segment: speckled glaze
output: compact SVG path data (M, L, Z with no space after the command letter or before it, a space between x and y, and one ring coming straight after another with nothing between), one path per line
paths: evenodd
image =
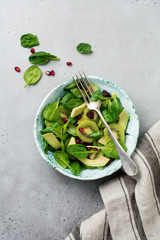
M44 107L53 102L57 100L59 97L64 95L64 87L71 83L74 80L68 80L68 81L60 85L52 90L44 99L39 108L35 118L34 127L34 133L35 141L42 158L54 168L63 174L69 177L81 180L93 180L102 178L111 175L122 167L121 161L117 160L113 161L109 166L105 166L103 170L98 169L87 169L82 171L80 175L77 176L72 174L69 169L65 169L60 166L55 160L52 152L50 152L46 155L43 150L43 140L40 132L42 128L42 117L41 117ZM126 136L125 143L127 147L127 152L130 157L136 146L139 134L139 120L135 110L135 108L132 102L126 93L120 87L109 81L99 77L92 76L88 76L89 80L94 84L99 87L100 90L106 90L111 93L115 92L120 99L122 104L130 116L130 118L126 132L129 134Z

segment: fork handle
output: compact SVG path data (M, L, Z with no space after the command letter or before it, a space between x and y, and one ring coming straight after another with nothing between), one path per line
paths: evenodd
M122 162L123 168L127 175L131 176L135 176L138 172L138 169L135 163L134 162L127 154L117 140L111 130L109 126L105 120L101 112L99 111L101 110L96 110L97 114L98 113L104 124L108 130L109 133L112 139L113 140L119 155L121 162Z

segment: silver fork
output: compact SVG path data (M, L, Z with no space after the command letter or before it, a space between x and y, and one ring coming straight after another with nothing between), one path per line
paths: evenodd
M97 102L95 102L91 101L90 95L91 96L93 92L95 92L89 80L83 71L85 78L79 73L80 75L80 79L76 74L77 81L75 80L74 76L73 79L85 102L88 108L88 109L96 111L102 120L108 131L112 139L113 140L119 155L121 161L123 166L124 171L130 176L134 176L137 174L138 170L137 166L136 165L133 161L127 154L121 146L115 137L106 121L105 120L100 110L100 107L102 103L99 99ZM83 93L77 82L78 80L79 83L80 85L84 91L86 95L86 97Z

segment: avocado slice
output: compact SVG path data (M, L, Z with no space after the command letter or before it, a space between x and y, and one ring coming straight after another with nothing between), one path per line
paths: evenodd
M86 103L83 103L83 104L77 107L73 108L71 113L71 117L74 118L79 115L83 113L85 108L86 108Z
M69 140L68 146L71 145L76 144L75 138L73 137L71 137L70 142Z
M105 140L105 136L102 136L98 141L98 143L103 144L101 145L106 145L107 143L106 138Z
M124 131L126 130L128 122L130 117L128 113L127 113L125 109L123 109L123 110L120 114L118 120L118 124L120 124Z
M101 155L101 156L95 159L91 160L87 158L83 159L79 159L81 162L87 166L92 167L102 167L106 165L110 160L110 159L105 157Z
M49 122L46 120L45 119L44 123L46 127L48 127L52 125L53 124L55 123L53 122Z
M45 133L47 134L43 134L42 136L47 143L55 149L59 149L61 146L61 144L57 139L53 133Z

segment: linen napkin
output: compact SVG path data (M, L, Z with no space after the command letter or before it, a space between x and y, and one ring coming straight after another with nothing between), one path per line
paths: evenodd
M104 203L105 209L97 213L88 219L79 224L65 240L160 240L160 120L140 139L132 157L139 169L138 175L132 178L123 173L116 177L110 180L108 180L99 187L102 198Z

